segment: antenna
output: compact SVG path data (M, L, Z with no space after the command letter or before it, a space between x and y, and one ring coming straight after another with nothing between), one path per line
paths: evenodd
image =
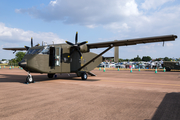
M54 47L54 41L52 41L53 43L52 47Z

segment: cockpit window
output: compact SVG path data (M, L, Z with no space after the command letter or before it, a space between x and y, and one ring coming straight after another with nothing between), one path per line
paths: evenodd
M28 50L27 54L37 54L39 53L36 53L41 51L41 49L32 49Z
M45 46L43 50L40 52L38 53L41 54L49 54L49 46Z
M33 54L49 54L49 46L45 46L44 48L38 49L29 49L27 53L25 54L30 54L28 55Z

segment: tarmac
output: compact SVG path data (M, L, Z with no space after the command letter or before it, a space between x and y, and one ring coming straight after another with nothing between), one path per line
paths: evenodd
M88 76L88 80L84 81L79 77L76 77L76 74L57 74L57 78L49 79L46 74L38 74L32 73L35 83L28 84L24 84L27 74L25 71L17 68L12 69L4 68L0 68L0 120L46 120L44 119L59 120L180 120L180 72L160 72L156 73L153 71L133 71L131 74L130 71L124 70L116 71L118 70L106 70L106 72L100 71L96 69L92 71L97 76Z

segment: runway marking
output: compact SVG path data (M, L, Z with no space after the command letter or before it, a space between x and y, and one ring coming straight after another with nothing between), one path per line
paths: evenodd
M135 82L121 81L113 81L103 80L101 81L108 82L115 82L126 83L130 83L141 84L145 84L156 85L169 86L180 86L180 84L167 84L157 83L153 83L139 82Z

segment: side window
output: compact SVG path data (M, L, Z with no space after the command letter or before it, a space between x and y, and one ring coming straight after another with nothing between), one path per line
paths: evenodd
M56 49L55 54L55 64L56 66L60 66L61 58L61 48L59 47L54 48Z

